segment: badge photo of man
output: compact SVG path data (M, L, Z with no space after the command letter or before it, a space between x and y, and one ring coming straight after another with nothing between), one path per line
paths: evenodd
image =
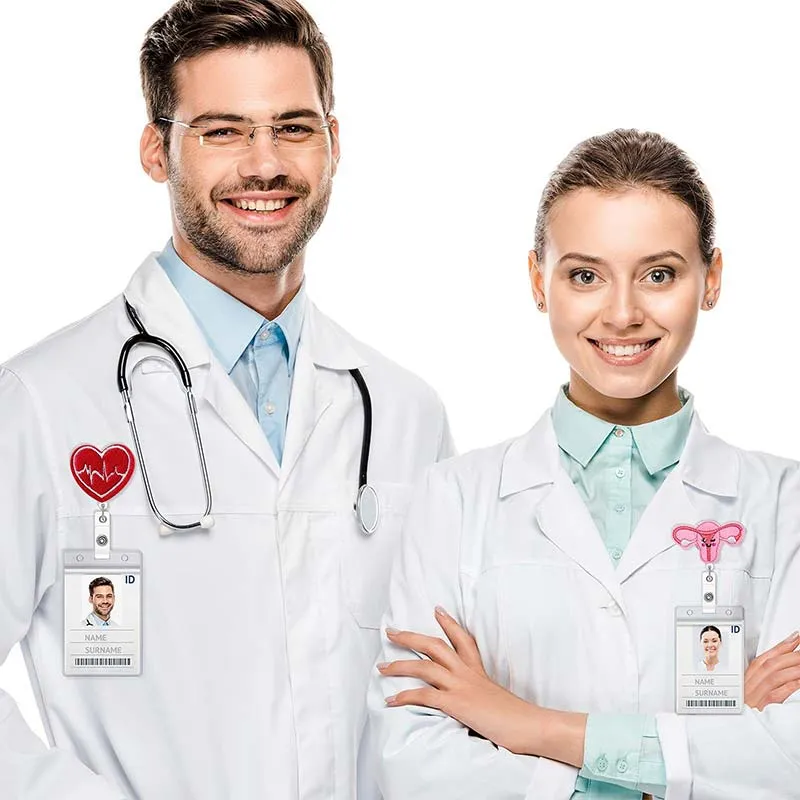
M89 584L89 601L92 606L92 611L82 620L82 627L119 627L118 623L110 618L115 602L114 585L110 579L101 576L93 579Z

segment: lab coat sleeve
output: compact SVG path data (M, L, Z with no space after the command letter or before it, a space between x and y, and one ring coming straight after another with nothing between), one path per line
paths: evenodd
M385 800L439 800L452 797L461 800L544 800L569 800L575 789L577 770L569 766L536 757L516 755L470 733L466 727L438 711L420 707L386 707L385 697L422 684L414 679L385 678L376 673L370 686L368 703L375 734L378 779ZM383 621L386 627L444 636L434 619L434 606L441 605L463 623L464 615L459 575L461 500L458 484L447 473L448 464L433 467L416 490L407 515L399 557L395 562L390 589L390 607ZM415 658L415 654L391 644L385 638L379 662Z
M11 648L26 634L37 606L46 592L52 590L57 570L56 501L40 429L32 401L26 389L13 373L0 367L0 465L4 471L0 483L0 503L4 516L0 537L0 663L4 662ZM104 779L90 771L72 753L46 746L28 727L12 698L0 689L0 797L7 800L124 800L124 796Z
M782 704L770 704L762 712L747 708L738 716L679 716L671 714L658 715L658 731L666 764L668 800L746 800L757 797L761 800L783 800L798 796L800 784L800 692L796 692ZM783 476L776 519L777 536L774 573L757 653L764 652L800 627L800 473L795 465Z

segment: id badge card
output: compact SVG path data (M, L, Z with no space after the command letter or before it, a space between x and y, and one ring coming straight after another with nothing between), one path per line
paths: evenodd
M741 714L744 702L745 629L743 608L739 606L716 606L714 613L707 613L700 607L677 607L676 612L675 650L676 656L676 713L681 714Z
M141 644L142 556L140 551L111 551L107 557L97 558L94 550L64 550L63 554L64 618L64 675L69 676L136 676L141 674Z

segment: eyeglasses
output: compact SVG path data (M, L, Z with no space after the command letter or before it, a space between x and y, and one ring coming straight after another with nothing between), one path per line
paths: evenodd
M198 138L200 146L229 150L245 149L255 143L257 129L268 129L275 148L287 151L312 149L324 147L328 141L326 130L330 128L330 124L308 119L300 119L280 124L267 124L253 125L225 120L210 120L199 125L187 123L178 120L160 117L155 121L178 125L186 131L183 135Z

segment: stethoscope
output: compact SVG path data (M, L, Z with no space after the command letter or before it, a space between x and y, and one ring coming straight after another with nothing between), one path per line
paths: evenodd
M212 496L205 454L197 418L197 408L193 393L190 372L184 360L174 346L166 340L148 333L137 312L127 299L123 297L128 318L137 331L122 346L118 362L117 385L123 400L124 410L131 432L149 505L164 532L190 530L199 528L208 529L215 523L211 514ZM130 353L138 345L148 345L158 348L166 354L177 369L185 392L187 406L195 440L205 494L205 510L198 520L190 523L176 523L160 512L155 500L135 419L127 375L127 364ZM372 429L372 406L370 392L360 370L356 368L349 371L357 386L362 399L364 411L364 421L359 473L359 481L354 510L361 531L366 535L372 535L378 527L380 516L380 507L377 493L368 481L368 467Z

